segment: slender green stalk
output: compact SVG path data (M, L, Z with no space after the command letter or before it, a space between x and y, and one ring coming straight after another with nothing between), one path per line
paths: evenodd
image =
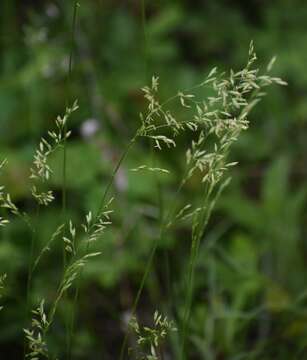
M63 158L62 179L63 177L62 186L62 209L64 220L66 222L67 198L67 144L67 140L65 136L63 143ZM71 46L69 58L68 77L67 76L68 92L71 85L71 80L73 65L74 43L77 21L77 16L78 2L75 0L74 5L72 24L71 41ZM66 265L66 257L65 246L63 246L63 256L64 270ZM68 132L67 131L67 124L65 123L64 133ZM68 106L68 99L67 101L66 100Z
M36 229L32 226L30 227L31 231L31 239L30 252L30 256L28 264L27 280L26 297L26 322L28 321L28 317L30 312L30 293L32 281L32 277L34 264L35 246L37 234ZM38 204L37 203L36 216L37 221L39 217L40 208L40 205ZM26 357L26 340L25 338L24 345L24 360Z
M143 50L144 62L145 70L146 80L149 80L149 65L148 46L148 40L146 28L146 8L145 1L147 0L141 0L141 16L143 35L143 39L144 37L143 44Z
M37 233L35 229L33 229L31 238L30 257L28 267L27 289L27 312L28 314L29 306L29 298L31 286L33 269L34 263L35 245L36 241ZM36 215L36 219L40 218L39 217L40 207L39 203L37 206Z
M139 136L139 129L138 129L135 134L130 141L121 156L118 162L113 170L112 174L106 187L101 200L99 208L96 215L96 221L100 215L101 211L102 211L105 204L105 202L112 186L116 175L122 164L136 140Z
M192 239L189 260L188 274L187 281L187 292L184 311L182 332L181 345L181 359L185 359L185 350L187 331L189 323L191 307L192 303L194 287L194 279L196 263L198 251L202 233L199 229L201 225L199 222L196 226L193 226L192 233ZM208 203L210 195L209 188L205 193L204 199L202 207L202 215L197 214L196 217L201 219L205 216L208 211ZM199 219L195 221L200 221Z
M67 78L68 90L70 93L71 80L73 65L73 58L74 50L75 36L77 24L77 12L79 5L77 0L74 1L72 24L71 39L71 45L69 59L68 77ZM66 136L63 145L63 167L62 171L63 175L62 190L62 208L64 223L67 221L67 147L66 145L67 141ZM72 335L73 337L72 330L72 326L69 322L69 320L66 321L67 337L67 358L70 359L71 357L71 349ZM67 265L67 260L66 256L65 245L63 241L63 263L64 273ZM66 133L67 128L67 124L65 124L64 133Z
M187 282L187 294L185 302L184 311L182 331L181 346L181 359L185 359L185 350L186 344L187 332L189 325L190 315L192 304L194 289L194 284L195 272L201 241L203 239L205 231L213 209L217 200L224 189L230 182L230 178L228 178L219 185L217 190L215 196L212 196L213 192L215 188L215 184L211 184L206 188L201 213L197 215L192 231L192 239L190 252L188 273Z

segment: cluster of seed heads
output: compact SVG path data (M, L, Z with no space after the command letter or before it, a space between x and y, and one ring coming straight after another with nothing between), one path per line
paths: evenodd
M38 308L32 311L33 315L31 329L24 329L25 336L28 342L29 351L25 356L30 360L38 360L42 358L48 358L48 350L47 345L45 339L45 332L49 325L45 312L44 307L44 300L42 300Z
M177 331L173 321L168 320L167 316L163 316L157 311L155 311L154 316L153 323L153 327L144 326L140 326L136 318L137 317L132 317L129 324L136 336L137 345L135 349L130 349L130 352L134 352L138 360L158 360L160 359L159 355L164 341L168 335L172 332Z
M14 203L12 202L10 194L5 191L5 187L4 186L0 186L0 207L5 209L15 215L19 215L19 213L18 209ZM6 226L9 222L9 220L2 217L0 217L0 227L2 227ZM0 163L0 170L6 165L7 161L5 160Z
M94 242L101 237L107 227L108 226L112 224L111 219L110 221L110 216L113 212L114 211L110 209L110 207L113 201L112 197L103 207L102 212L101 210L97 216L94 219L91 210L86 216L86 221L82 226L84 231L86 235L86 242L89 244L93 242Z
M69 137L71 135L71 131L67 130L67 122L72 113L76 111L79 108L76 100L71 107L67 107L64 116L58 116L55 121L56 126L56 130L52 131L48 131L48 137L42 137L39 146L36 150L34 157L33 165L30 170L31 170L30 178L37 182L41 186L48 181L52 173L49 163L49 158L51 154L55 152L58 148L62 146ZM33 196L40 205L44 205L46 206L54 200L53 194L51 190L45 191L38 191L37 186L33 184L31 192Z
M217 183L222 177L224 172L228 168L237 164L236 162L226 163L227 157L230 148L237 139L241 132L247 130L249 126L248 114L253 107L265 93L261 90L266 86L273 84L286 85L284 81L279 78L266 75L259 75L259 70L252 67L257 58L254 49L253 43L251 42L246 66L241 71L235 72L231 70L229 74L219 73L216 67L211 70L203 82L186 91L180 91L176 95L161 103L158 98L159 86L159 81L158 77L153 77L151 85L143 88L145 98L148 102L147 112L141 115L141 126L138 132L139 136L147 137L153 140L156 148L162 150L164 144L167 148L176 146L176 136L187 129L197 133L197 139L193 141L186 153L186 159L189 170L185 182L198 170L202 175L202 182ZM178 120L167 107L167 103L178 98L181 105L187 112L182 112L184 120ZM202 89L211 92L210 96L198 100L199 93ZM133 170L137 171L143 169L162 171L168 171L160 168L156 169L143 165ZM270 71L275 60L273 59L266 69ZM208 137L213 144L212 151L208 146Z

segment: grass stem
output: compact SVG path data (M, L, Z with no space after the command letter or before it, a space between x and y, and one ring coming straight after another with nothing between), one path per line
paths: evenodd
M69 64L67 81L69 94L70 93L71 81L73 66L73 58L74 52L75 36L77 25L77 12L79 5L77 0L74 1L72 24L71 40L69 60ZM64 223L66 223L67 219L67 141L65 136L63 147L63 168L62 197L62 208ZM67 344L67 360L71 359L71 346L73 334L72 320L66 320ZM64 273L67 265L65 245L63 241L63 263ZM71 318L74 318L74 314L75 309L73 307ZM67 125L65 124L64 134L66 134L67 129Z

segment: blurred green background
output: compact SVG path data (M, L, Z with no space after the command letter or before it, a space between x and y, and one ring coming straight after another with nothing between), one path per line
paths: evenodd
M61 114L68 102L78 98L80 109L70 121L73 134L68 147L68 208L70 218L77 222L90 209L97 209L99 197L117 160L138 125L138 113L146 106L139 88L145 85L153 74L160 77L162 98L200 82L212 67L240 69L245 64L250 40L254 40L260 68L264 68L273 56L278 56L273 72L289 83L288 87L271 87L267 96L251 114L251 129L241 137L231 156L241 164L232 171L232 182L219 201L202 246L196 276L196 289L189 332L189 359L307 359L307 245L306 241L307 88L307 3L299 0L192 0L165 0L145 1L145 22L142 16L142 5L140 0L80 0L75 38L72 43L73 1L0 0L0 154L10 162L1 175L1 184L5 185L18 205L34 214L34 204L30 197L28 177L34 150L40 138L50 129L57 114ZM158 161L174 172L172 176L162 177L163 198L158 200L158 191L152 178L135 176L129 169L151 161L150 149L140 143L132 152L115 178L115 225L100 241L98 247L104 254L92 262L83 276L77 318L73 359L115 359L125 331L125 322L145 266L152 240L159 230L157 222L159 201L166 203L182 170L185 159L181 153L160 152ZM30 236L23 223L16 219L0 235L0 274L6 272L8 277L4 301L5 309L0 314L0 359L22 359L24 322L26 307L25 296ZM140 318L146 321L156 309L163 309L170 293L174 307L182 305L182 289L189 245L189 231L184 227L176 234L172 234L161 243L139 307ZM35 276L31 301L36 305L41 297L52 299L61 270L61 243L48 254ZM43 246L58 224L61 205L59 201L42 213L37 221L40 235L38 242ZM57 325L50 340L53 351L60 353L65 345L64 313L72 304L66 299L58 314ZM60 196L62 179L60 154L51 158L55 171L51 181L53 190ZM197 196L197 190L192 184L181 196L183 202ZM176 359L177 340L175 335L169 345L170 358ZM73 46L73 72L68 81L69 52Z

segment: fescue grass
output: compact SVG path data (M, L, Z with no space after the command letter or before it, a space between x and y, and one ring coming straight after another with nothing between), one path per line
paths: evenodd
M263 88L272 84L286 85L281 79L269 75L275 59L271 61L267 67L267 73L261 75L254 65L257 58L251 41L246 66L238 72L221 73L214 67L203 81L191 88L180 91L162 102L159 97L159 78L153 75L151 84L141 89L148 104L146 112L140 114L140 124L127 144L112 172L101 197L99 209L96 213L89 211L85 216L83 224L74 224L67 216L67 160L67 142L71 134L69 127L69 119L78 108L77 100L70 106L70 94L66 102L65 115L57 117L55 130L51 129L41 140L34 156L33 165L30 170L31 195L37 204L36 219L31 219L30 215L18 209L3 186L0 187L0 196L1 206L9 213L6 218L0 217L0 227L9 226L9 216L19 216L32 233L31 240L26 293L26 318L28 323L24 331L26 341L24 359L53 359L57 357L48 346L48 334L55 322L58 308L62 300L70 299L72 303L72 311L66 317L65 323L66 333L66 354L63 358L72 359L76 313L79 298L80 282L84 268L92 258L104 255L91 249L91 245L102 238L105 230L111 226L112 200L111 192L117 174L132 148L139 140L144 139L149 142L153 159L152 164L138 164L131 170L141 176L143 172L150 172L155 180L159 195L159 235L154 238L146 263L130 312L130 317L119 355L120 360L127 358L142 360L162 360L164 356L164 345L168 336L175 332L180 346L175 352L180 360L188 359L187 344L189 340L188 335L195 283L195 275L200 248L207 226L216 203L223 190L230 182L229 170L238 163L227 160L231 149L242 133L249 128L248 114L264 95ZM137 319L137 310L145 285L150 274L158 246L169 231L176 229L183 222L189 224L191 231L190 252L187 258L183 307L175 314L167 307L168 314L163 316L158 308L154 314L152 327L140 325ZM32 319L30 325L31 285L35 272L53 244L58 239L62 240L63 254L63 274L58 284L54 298L48 303L48 299L41 299L32 312ZM39 220L41 212L56 199L48 184L53 172L49 162L50 155L58 151L62 151L62 222L55 230L46 245L38 250L36 242L39 235L33 224ZM159 166L154 161L155 151L170 151L176 146L181 146L180 152L186 157L186 168L182 177L178 179L173 202L166 208L161 200L163 191L159 182L160 176L167 176L169 170ZM176 199L191 179L198 181L199 201L181 205ZM74 37L76 31L78 2L75 1L72 21L71 42L67 86L69 92L73 66ZM145 4L142 0L142 23L144 34L144 56L147 68L149 60L147 50ZM177 102L181 109L181 116L178 120L171 110L171 105ZM180 138L193 138L191 145L184 146L176 140ZM1 275L0 280L0 291L3 289L6 275ZM1 170L6 164L5 160L0 165ZM173 299L169 298L167 303L172 304Z
M133 146L141 139L148 140L154 151L170 151L177 146L181 146L180 151L186 158L186 169L181 179L177 180L176 194L170 206L160 209L160 234L153 239L151 248L147 261L130 313L131 318L128 322L138 338L134 347L132 342L128 347L130 333L127 329L118 358L122 360L128 356L140 359L163 359L163 351L162 342L170 331L176 330L180 345L179 353L182 360L187 359L187 347L190 316L194 290L194 281L197 261L202 241L215 204L224 188L230 183L229 170L238 163L228 161L228 156L234 143L238 140L242 132L247 130L249 126L248 114L265 94L263 88L272 84L285 84L281 79L262 74L254 66L256 58L252 42L249 49L247 64L240 71L220 72L215 68L198 84L190 89L184 90L165 100L159 100L159 79L153 75L151 84L141 89L148 104L146 112L140 114L140 124L116 164L103 193L97 213L90 211L86 214L83 224L74 224L67 216L67 178L66 174L67 154L67 142L70 136L69 120L78 109L77 101L67 107L63 116L56 117L55 126L41 140L35 154L30 178L32 198L37 202L37 215L38 221L41 212L55 200L55 194L47 185L53 172L49 164L50 155L59 150L63 151L62 222L42 249L36 249L36 239L39 235L33 224L33 219L17 207L2 185L0 195L1 207L6 209L13 216L19 216L32 231L27 287L27 311L30 306L31 283L37 269L55 240L61 238L63 246L63 275L58 284L54 299L42 299L32 312L32 323L24 330L27 343L25 358L33 360L42 358L53 359L54 355L48 345L48 333L54 324L59 305L64 297L72 297L72 313L67 317L66 330L67 359L71 359L74 336L75 320L79 294L79 281L85 266L93 257L104 256L92 249L92 243L99 241L107 228L111 227L112 199L111 192L115 177ZM183 222L189 224L191 230L190 253L188 257L183 306L178 314L170 313L165 317L156 312L154 316L154 328L141 327L136 320L138 305L145 285L151 270L158 246L167 232L175 229ZM177 202L178 195L191 179L198 181L199 200L194 203L182 204ZM159 176L167 176L169 170L153 164L137 164L132 170L140 177L144 171L151 173L159 187ZM177 103L181 108L181 116L178 120L169 108L172 103ZM191 144L186 146L177 141L181 138L193 138ZM73 34L76 26L77 2L75 2L73 21ZM9 216L0 219L2 228L9 225ZM70 78L72 69L72 53L71 51L69 70ZM0 290L5 277L1 277ZM268 67L268 73L272 66L272 61ZM174 299L168 299L170 305Z

